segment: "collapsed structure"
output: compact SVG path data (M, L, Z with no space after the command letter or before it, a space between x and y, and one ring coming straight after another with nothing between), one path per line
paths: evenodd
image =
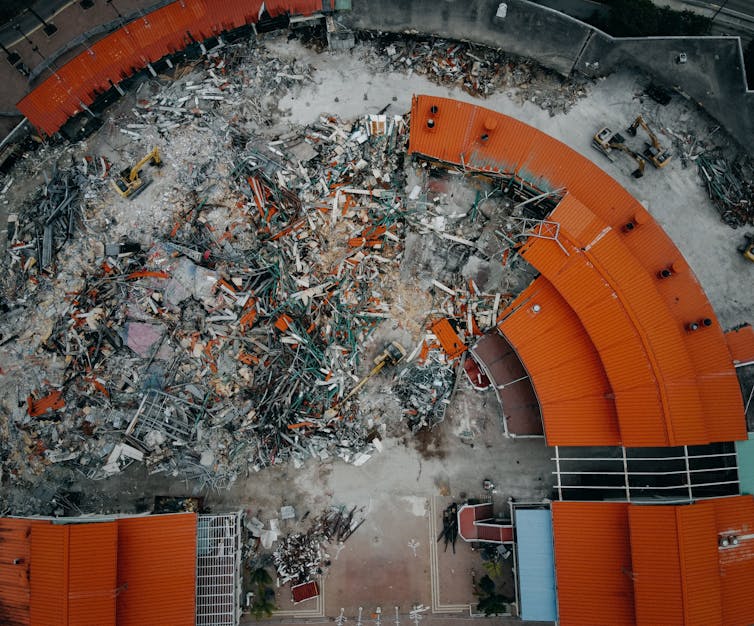
M468 351L481 370L472 381L492 383L503 408L506 430L512 435L543 435L550 446L618 446L623 452L626 503L555 502L551 510L538 504L512 507L510 526L491 523L491 505L461 508L463 538L517 545L519 612L523 619L558 619L565 624L701 621L710 624L750 623L754 617L745 582L754 572L752 498L740 497L694 502L698 487L716 489L722 483L693 481L689 448L745 439L746 431L735 366L754 360L745 330L726 336L691 270L661 228L635 199L587 160L538 131L486 109L441 98L419 96L412 106L409 154L497 180L524 205L547 210L510 219L503 234L509 245L503 262L524 259L541 275L498 315L499 297L490 307L471 285L468 294L436 284L448 297L441 308L468 319L468 338L480 334L475 315L481 309L498 330L484 336ZM280 402L257 407L280 421L261 438L255 456L239 460L273 464L283 450L295 461L325 455L341 429L327 409L341 395L355 348L385 311L374 293L357 292L351 281L367 283L389 259L371 253L395 237L401 215L395 195L339 184L340 162L329 169L324 197L336 188L331 217L301 216L301 205L277 183L287 175L292 186L305 183L255 151L235 171L245 208L254 214L276 261L254 268L232 248L242 229L231 228L219 237L199 219L203 203L191 206L164 245L103 266L67 313L98 333L97 353L118 349L118 340L97 325L95 295L108 283L147 284L130 290L145 306L166 316L161 298L176 308L190 293L215 314L204 336L179 333L176 338L211 378L232 351L239 374L247 366L279 364ZM18 105L37 128L49 136L129 75L206 39L284 12L307 14L322 9L322 3L227 3L217 10L199 2L175 2L116 32L49 79ZM210 415L215 425L255 428L251 405L241 414L209 402L229 393L225 388L202 389L191 383L178 398L149 387L126 432L158 457L165 437L181 444L195 434L181 429ZM51 531L51 522L6 520L9 531L31 538L13 546L13 561L30 554L27 571L37 585L42 569L33 554L47 532L56 534L55 567L73 557L89 561L89 552L59 552L71 536L105 536L109 558L96 563L103 571L93 600L66 607L68 618L97 609L103 623L127 623L113 594L129 578L112 568L130 557L120 553L121 522ZM654 506L636 503L648 492L630 482L627 448L681 449L683 485L672 485L673 504ZM336 268L336 278L304 283L311 271L296 249L299 234L345 218L364 221L347 244L354 249ZM429 373L404 370L397 392L411 400L438 375L444 379L443 391L412 409L418 427L442 419L454 381L444 362ZM150 361L156 358L167 330L129 321L123 340ZM323 118L316 139L327 144L339 136L349 153L369 132ZM321 403L304 402L296 381L280 375L305 358L315 384L324 387ZM446 319L431 326L437 345L454 360L467 348ZM404 119L374 116L378 134L395 149L404 136ZM537 415L508 415L508 394L528 385L522 395L535 399ZM43 597L32 588L27 611L50 611L49 598L68 600L81 591L69 581L58 596ZM264 335L237 344L217 330L225 322L240 327L241 333L264 320ZM62 397L29 398L28 416L58 409ZM197 239L224 255L222 273L206 267ZM114 473L140 450L115 446L106 466ZM86 351L80 354L82 381L101 392ZM214 440L191 465L217 468ZM195 616L187 599L180 620L201 624L197 591ZM298 268L296 282L275 272L284 259ZM326 355L317 342L320 330L339 341ZM314 433L325 443L316 449L298 433ZM341 327L324 314L334 298ZM699 572L711 566L721 573L711 584ZM653 606L671 596L661 621ZM188 555L193 546L190 532L179 548ZM286 350L269 356L273 336ZM179 581L185 597L192 586L188 574ZM353 321L360 315L362 334L353 337ZM349 445L337 455L357 462ZM373 441L371 433L359 433L359 446ZM337 161L343 153L336 145L328 156ZM707 454L728 463L729 452ZM370 199L361 216L359 195ZM126 58L111 54L113 50L130 50ZM27 590L12 589L13 602ZM344 300L334 297L336 280Z
M738 592L754 574L754 499L747 495L696 502L694 487L716 487L690 471L689 447L746 439L746 421L735 366L754 357L751 343L734 330L730 346L699 283L675 246L647 211L609 176L568 147L517 120L474 105L432 96L418 96L413 99L409 153L475 174L500 179L502 186L527 188L531 199L556 198L542 215L511 221L506 237L511 249L541 273L499 316L496 330L470 350L495 388L505 415L505 387L528 384L536 396L545 438L551 446L621 446L626 503L555 501L551 514L537 506L512 505L511 518L527 524L518 541L520 614L523 619L558 620L563 624L701 623L710 624L748 624L754 619L751 594ZM679 485L650 485L656 491L631 490L631 475L626 463L627 449L667 450L670 457L681 445L686 462L683 486L680 497L674 494ZM520 359L525 375L511 377L510 359ZM517 541L501 532L497 544ZM603 499L603 491L594 491L587 499ZM663 506L643 502L650 495ZM524 434L533 434L530 419ZM710 581L709 571L721 573Z

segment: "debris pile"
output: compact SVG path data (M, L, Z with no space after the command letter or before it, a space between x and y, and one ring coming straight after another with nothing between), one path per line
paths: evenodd
M733 228L754 223L754 184L753 180L754 170L751 163L741 157L732 163L718 152L700 154L696 159L698 171L707 189L710 198L717 209L723 221Z
M205 56L178 69L174 78L155 93L140 97L131 111L133 118L117 129L136 142L156 130L160 137L170 139L177 128L188 123L197 123L208 131L213 131L221 119L226 128L229 120L224 114L230 107L236 111L229 119L231 125L236 127L242 122L250 128L264 128L277 113L278 100L293 86L311 80L311 68L294 60L286 61L273 56L265 47L252 40L243 45L219 46Z
M453 553L455 553L455 546L458 535L458 507L456 503L450 503L443 512L443 526L436 541L444 540L444 550L447 551L448 544L451 544Z
M45 183L34 198L24 204L18 213L10 214L8 222L8 244L10 259L9 267L16 278L22 275L36 275L42 272L54 274L56 270L54 262L59 252L72 237L84 218L82 207L85 195L96 193L95 189L102 184L109 170L109 163L102 158L94 159L83 159L83 167L72 164L66 168L54 166L50 177L45 172Z
M322 574L325 568L330 565L329 556L325 551L328 544L342 545L364 522L363 511L354 507L348 511L344 508L334 507L317 518L307 532L292 533L281 538L273 556L274 563L279 577L279 584L299 584L313 579Z
M407 422L413 433L424 427L430 428L442 422L453 391L455 379L455 368L446 362L442 354L436 350L432 350L424 364L412 365L402 370L393 386L393 390L404 405L404 413L407 417Z
M497 204L506 181L489 183L459 211L425 168L404 167L409 118L383 111L350 121L326 114L310 125L268 126L267 119L285 94L311 79L309 67L271 57L262 44L223 45L175 71L175 81L159 76L142 83L134 105L102 128L103 142L139 156L158 145L165 165L148 191L129 201L115 195L107 180L109 161L96 156L56 173L29 210L21 211L8 257L15 283L6 280L3 296L10 312L0 321L0 338L8 352L2 379L8 419L1 434L3 474L20 484L44 473L51 465L100 480L139 463L150 472L194 480L197 488L222 489L266 466L338 458L359 466L382 448L374 412L363 410L360 396L350 396L377 328L408 337L413 354L395 389L406 413L401 413L392 393L386 407L415 431L441 422L452 393L459 359L476 336L493 325L505 301L497 273L479 287L480 276L500 271ZM74 222L82 231L55 260L56 273L38 270L64 243ZM449 348L437 322L448 319L460 345ZM431 257L425 268L406 258L410 240L413 251ZM122 153L112 160L122 166L135 161ZM410 194L409 175L419 179ZM46 249L44 226L51 225Z
M442 85L457 85L472 96L486 97L499 90L513 88L522 102L529 101L546 110L553 116L558 113L565 113L581 98L586 96L586 85L576 83L573 79L565 79L543 68L533 61L509 55L500 50L469 43L433 38L382 33L361 33L362 38L372 41L377 53L374 58L383 64L382 69L399 70L424 75Z
M56 366L44 385L29 390L28 411L20 419L34 449L45 463L67 463L94 479L112 475L137 460L151 471L197 479L206 487L225 488L243 474L290 460L298 466L311 456L323 460L336 456L361 465L377 445L362 421L356 419L358 401L344 401L354 383L363 345L380 322L390 318L389 306L378 285L385 272L395 267L401 254L406 217L396 194L408 128L402 116L379 116L349 124L328 116L312 127L294 129L272 141L247 131L241 143L238 129L229 131L235 146L224 190L234 201L215 204L191 192L173 213L172 227L145 246L124 239L98 247L96 264L82 266L55 318L39 347ZM194 190L202 184L197 167L188 186ZM71 205L63 196L49 207ZM202 80L197 95L212 92ZM21 261L22 250L13 247L10 253ZM148 119L161 130L162 122L156 117ZM209 178L215 163L200 174ZM210 71L212 85L219 79Z

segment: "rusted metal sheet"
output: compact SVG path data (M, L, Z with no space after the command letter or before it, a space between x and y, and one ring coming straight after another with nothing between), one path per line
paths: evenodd
M450 359L455 359L466 351L467 347L453 328L448 319L443 318L433 323L430 328L432 332L437 338L446 354Z

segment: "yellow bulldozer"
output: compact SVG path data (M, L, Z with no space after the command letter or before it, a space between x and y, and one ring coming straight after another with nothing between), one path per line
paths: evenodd
M151 181L140 177L141 170L148 162L155 166L160 166L162 162L159 149L155 147L132 167L123 169L112 182L115 189L123 198L132 198L147 187Z
M754 262L754 233L749 233L744 236L745 238L744 244L739 247L738 250L746 260L750 262Z

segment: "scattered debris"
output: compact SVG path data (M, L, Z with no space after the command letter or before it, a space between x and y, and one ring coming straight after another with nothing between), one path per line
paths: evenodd
M458 535L458 507L456 503L450 503L443 512L443 527L438 537L437 542L444 540L444 550L447 551L448 544L451 544L453 553L455 553L455 546Z
M754 167L749 160L741 157L731 163L718 150L716 152L699 154L696 160L698 171L707 189L709 195L724 222L733 228L754 223Z
M501 50L470 43L402 34L378 33L358 33L362 40L373 43L378 53L371 56L374 62L380 63L382 69L400 70L423 75L443 85L457 85L471 95L485 97L504 89L515 89L520 102L529 101L549 112L551 116L568 112L577 101L587 95L587 86L573 79L565 79L530 60L507 54Z
M274 562L279 578L279 584L288 584L299 585L322 575L330 563L330 557L325 551L327 544L333 543L339 545L343 544L365 521L362 511L354 507L349 510L334 507L324 513L314 521L308 531L289 534L281 538L273 556Z
M407 367L400 373L393 387L394 392L404 405L404 412L409 426L414 433L422 428L431 428L443 421L454 387L456 374L454 367L450 366L437 350L433 350L429 354L424 364Z

